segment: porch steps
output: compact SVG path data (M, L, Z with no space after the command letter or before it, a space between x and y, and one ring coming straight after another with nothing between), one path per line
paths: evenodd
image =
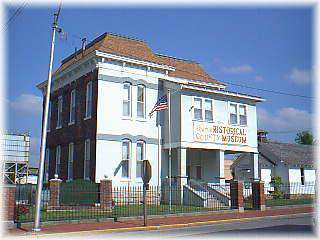
M230 199L226 196L217 190L202 184L194 180L190 180L187 188L203 199L205 207L212 208L214 208L220 206L226 206L224 207L230 206Z

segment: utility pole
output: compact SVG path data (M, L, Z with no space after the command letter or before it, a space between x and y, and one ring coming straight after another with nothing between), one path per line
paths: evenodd
M168 151L169 157L168 155L169 159L168 159L169 161L169 210L171 214L172 202L172 165L172 158L171 141L171 93L169 88L167 89L168 105L168 130L169 134L168 138L169 142L169 153Z
M40 231L40 224L41 196L43 179L44 169L45 154L46 142L47 130L48 114L50 98L51 89L52 71L53 59L54 53L55 39L56 31L62 30L58 28L58 18L60 13L61 7L61 2L60 3L57 11L54 15L54 20L52 28L52 35L49 66L47 86L45 100L45 104L43 121L42 136L41 141L40 158L38 175L37 184L36 207L35 217L33 231Z

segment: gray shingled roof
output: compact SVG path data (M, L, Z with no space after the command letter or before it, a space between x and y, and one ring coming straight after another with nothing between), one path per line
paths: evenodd
M314 162L313 157L313 146L308 145L294 144L269 141L267 142L259 142L258 145L259 157L259 161L264 160L268 161L276 165L280 164L281 162L288 165L313 165ZM236 165L242 161L250 158L250 153L243 153L233 162L232 167Z
M312 165L314 161L313 160L313 146L308 145L294 144L288 143L272 142L259 142L258 149L259 153L269 160L278 164L283 161L286 165Z

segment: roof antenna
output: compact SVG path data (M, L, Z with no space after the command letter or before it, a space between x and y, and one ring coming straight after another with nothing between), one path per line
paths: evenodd
M80 39L82 40L82 55L84 55L84 53L86 45L86 40L88 39L85 38Z

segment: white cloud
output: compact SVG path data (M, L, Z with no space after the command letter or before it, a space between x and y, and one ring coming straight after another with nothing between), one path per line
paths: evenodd
M258 120L258 127L265 130L270 131L296 131L310 129L312 124L312 119L313 115L307 111L298 109L291 107L282 108L275 112L276 113L271 113L266 110L262 108L257 108Z
M22 94L13 101L10 102L10 107L14 108L13 109L22 113L33 114L38 114L42 112L42 98L39 96L38 96L31 94Z
M301 85L308 84L310 81L311 83L311 73L310 71L301 69L293 68L287 76L289 80L297 84Z
M254 71L253 67L247 64L243 65L230 67L224 67L223 70L224 72L229 73L235 74L240 73L249 73Z

